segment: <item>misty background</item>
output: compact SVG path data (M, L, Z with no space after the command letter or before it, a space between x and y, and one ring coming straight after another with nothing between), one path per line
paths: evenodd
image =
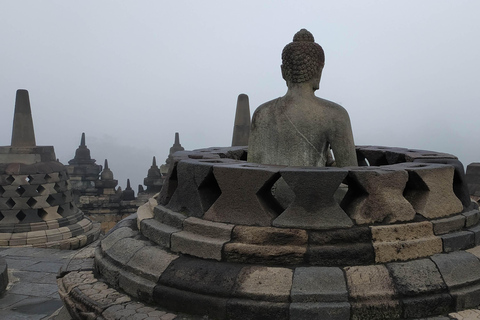
M129 177L135 192L146 176L154 155L159 166L164 162L173 143L175 132L179 132L181 145L187 150L215 146L229 146L231 142L237 96L242 92L249 96L251 114L262 103L285 94L286 87L280 73L281 51L299 29L307 28L324 49L326 59L318 96L341 104L349 111L356 145L380 145L423 149L455 154L465 165L480 160L480 151L477 146L480 135L476 117L479 103L480 45L480 2L434 0L412 1L197 1L43 0L1 0L0 8L0 145L10 145L15 97L15 91L20 88L29 90L36 136L37 145L53 145L60 161L65 164L73 157L83 131L92 157L102 166L105 158L123 190Z

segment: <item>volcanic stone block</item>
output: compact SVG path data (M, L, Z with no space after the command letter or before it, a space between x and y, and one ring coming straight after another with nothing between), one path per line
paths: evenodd
M315 320L319 319L326 320L339 320L350 319L350 304L346 302L339 302L337 303L292 303L290 306L290 319Z
M208 259L212 259L221 260L222 256L222 249L224 244L230 240L231 232L233 225L231 225L198 219L198 218L191 217L184 220L184 230L171 235L171 250L173 251L191 255Z
M227 319L232 320L243 320L247 319L254 320L286 320L290 319L289 314L289 303L270 302L253 300L237 299L230 299L227 304Z
M404 198L403 193L408 178L408 174L403 170L394 170L367 168L360 167L350 170L346 180L349 187L348 191L341 204L344 209L350 217L354 220L356 224L368 224L376 222L383 222L392 223L398 221L409 221L413 219L415 215L415 211L408 201Z
M185 313L202 315L202 316L206 315L214 319L225 319L227 299L226 298L186 291L162 285L158 285L154 287L153 298L156 304L158 304L170 310Z
M476 209L466 212L462 213L462 215L466 217L465 227L467 227L467 228L477 224L480 220L480 211Z
M153 291L155 286L155 282L149 281L144 278L131 273L124 270L120 270L119 275L119 286L129 295L147 302L151 302L153 299Z
M251 266L246 266L241 271L237 279L237 286L235 289L235 296L256 300L262 300L274 302L288 302L292 285L292 279L293 273L291 269L273 267Z
M443 252L450 252L470 248L474 246L475 242L475 235L473 232L465 231L458 232L447 234L441 236L443 243Z
M455 310L459 310L467 308L472 308L478 306L480 303L480 288L479 284L480 280L480 262L476 256L470 253L463 251L458 251L447 254L440 254L432 256L431 258L436 264L443 278L449 289L450 293L454 299Z
M429 317L428 320L434 320L438 318L429 318L432 316L440 314L446 314L452 310L453 298L447 293L443 294L436 294L432 295L409 298L402 299L403 309L403 317L409 319L413 318L418 319L418 317Z
M127 265L134 270L137 275L141 275L149 280L157 282L159 278L164 271L169 265L173 261L179 257L169 253L157 247L153 246L145 246L136 252L128 262Z
M177 173L178 185L167 207L174 211L180 211L187 212L189 216L201 217L219 197L221 192L217 182L213 174L213 167L214 163L203 162L190 160L185 160L177 163Z
M387 268L383 265L371 265L369 266L362 266L348 267L344 268L346 276L350 296L353 300L352 307L352 319L382 319L399 318L401 312L400 303L393 298L395 294L393 282L389 275Z
M135 253L148 244L146 241L142 241L136 240L132 238L123 238L118 241L111 247L107 250L105 252L111 259L123 265L127 263Z
M299 267L295 269L293 280L293 283L291 291L291 296L292 302L348 302L348 295L345 278L341 269L334 267Z
M453 189L454 173L454 168L448 165L434 164L404 164L403 167L408 172L409 178L405 191L405 197L413 206L416 212L430 219L442 217L463 211L463 204L456 196Z
M425 222L411 223L398 225L376 226L371 227L376 262L386 262L398 260L406 260L429 256L433 254L442 252L442 241L440 237L434 236L432 224L426 221Z
M159 205L154 208L154 218L160 222L164 224L168 225L174 228L181 229L183 228L183 222L187 217L187 216L180 213L175 212L164 207L160 205Z
M272 221L277 215L280 209L278 204L271 193L271 188L275 182L279 177L278 170L273 167L269 167L251 164L243 164L239 165L223 165L214 167L213 172L216 179L221 190L221 195L205 214L204 219L227 223L251 225L266 226L270 226Z
M448 233L454 231L461 230L465 225L466 218L462 215L456 215L451 217L440 219L433 220L431 221L433 225L434 231L435 234L438 235Z
M171 262L161 276L158 283L165 286L188 291L209 295L229 297L233 292L236 279L242 269L242 265L198 259L183 256Z
M402 296L415 296L427 293L442 293L446 291L447 287L443 280L441 275L436 266L430 259L420 259L407 262L395 263L388 263L387 267L393 279L397 292Z
M225 244L224 249L224 256L228 261L237 262L255 263L278 264L294 264L303 262L303 258L306 251L308 237L306 230L294 229L286 229L267 227L236 226L233 230L232 237L232 242Z
M120 239L133 237L136 233L131 229L127 227L123 227L115 230L107 235L106 236L101 242L101 248L104 252L111 248L114 244L120 240Z
M480 196L480 163L472 163L467 166L466 171L466 182L467 182L470 193L470 195L476 196Z
M273 225L279 227L287 227L311 229L326 229L351 227L353 224L351 220L334 199L334 194L345 177L348 173L346 169L328 168L288 168L280 171L282 177L296 196L293 201L280 216L273 221Z
M141 221L141 230L142 234L152 241L165 248L170 248L171 244L171 234L172 234L181 230L162 223L154 219L145 219Z

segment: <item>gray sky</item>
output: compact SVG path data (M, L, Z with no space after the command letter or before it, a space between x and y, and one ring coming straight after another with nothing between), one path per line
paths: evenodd
M480 1L417 1L143 1L75 1L1 0L0 5L0 104L2 112L0 119L0 145L10 145L15 92L19 87L29 90L38 145L53 145L61 162L66 163L72 158L84 131L93 158L100 164L106 159L123 189L129 176L134 187L143 182L155 154L158 164L163 163L173 142L175 132L179 131L182 145L187 149L230 145L237 97L241 93L249 94L251 114L261 103L286 94L286 87L280 73L281 51L300 28L308 29L325 51L326 61L318 96L340 103L350 114L356 145L382 145L425 149L456 154L465 165L480 160L480 128L476 122L480 93L478 86L480 38Z

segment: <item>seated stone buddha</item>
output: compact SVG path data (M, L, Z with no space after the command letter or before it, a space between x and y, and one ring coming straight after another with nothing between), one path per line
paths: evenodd
M349 116L346 110L341 106L333 102L317 97L314 93L318 90L325 59L322 47L314 41L314 36L308 31L303 29L295 34L293 41L283 49L281 71L288 88L287 93L283 96L265 103L258 107L253 115L249 140L248 161L256 163L266 164L296 166L312 166L321 167L333 164L338 167L351 166L357 166L354 141Z

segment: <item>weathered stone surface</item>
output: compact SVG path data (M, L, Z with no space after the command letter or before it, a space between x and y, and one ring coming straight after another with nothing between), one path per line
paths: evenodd
M451 217L440 219L433 220L431 221L433 225L434 231L435 234L438 235L443 234L462 229L465 225L465 223L466 219L464 215L456 215Z
M347 215L340 207L334 198L334 194L345 177L348 173L346 169L330 168L288 168L280 171L282 177L291 189L295 195L293 202L273 222L273 226L312 229L326 229L352 227L353 223Z
M11 147L32 147L36 145L35 141L35 137L32 117L29 96L27 90L20 89L16 91L16 96L14 117L12 134Z
M348 294L344 274L340 268L332 267L299 267L295 269L293 280L293 283L291 291L291 296L292 302L348 302Z
M463 203L458 199L453 190L454 172L454 168L448 165L434 164L404 164L405 170L408 172L409 178L405 192L405 196L409 202L413 205L415 211L427 218L439 218L463 211Z
M401 296L415 296L427 293L441 293L446 291L447 287L445 283L443 282L442 277L435 264L429 259L420 259L407 262L395 263L388 263L387 267L393 279L396 290Z
M403 309L403 317L408 318L429 317L433 315L445 314L452 310L452 306L453 300L449 294L445 293L446 294L439 294L409 298L402 299ZM436 317L432 319L428 318L429 320L433 320L437 319Z
M475 240L475 244L476 246L480 245L480 225L476 225L478 226L473 227L467 230L474 233Z
M376 262L386 262L400 260L406 260L429 256L433 254L442 252L442 242L441 238L433 235L433 228L431 222L426 222L411 223L399 225L375 226L371 227Z
M232 242L225 244L224 249L224 256L228 261L250 263L279 264L292 264L301 263L306 252L308 236L306 230L294 229L286 229L267 227L236 226L233 230L232 237Z
M230 299L227 304L227 319L234 320L243 320L247 319L256 320L289 320L289 304L287 303L259 301L255 300L235 299Z
M181 230L162 223L154 219L145 219L141 221L141 230L142 234L152 241L165 248L170 248L171 244L171 234L172 234Z
M339 320L350 319L350 304L346 302L339 302L337 303L292 303L290 306L290 319L315 320L319 319L326 320Z
M162 285L178 289L183 290L210 295L229 297L233 292L236 279L242 269L242 265L226 263L222 263L209 260L205 260L190 258L183 256L171 262L161 276L158 283Z
M178 258L178 256L169 253L157 247L153 246L145 246L136 252L128 262L127 266L135 270L136 274L141 275L150 280L156 282L165 269L168 267L171 262Z
M169 209L164 207L164 206L159 205L154 208L154 218L160 222L162 223L178 229L182 229L183 227L183 222L187 217L187 216L181 213L175 212Z
M278 169L251 164L239 164L241 165L215 166L213 172L216 179L221 190L221 195L205 214L204 219L228 223L264 226L270 226L272 221L277 215L280 208L273 197L270 190L274 183L279 177Z
M370 264L375 262L375 255L372 243L372 238L370 228L366 227L354 227L354 228L323 231L318 232L314 231L309 231L309 244L306 258L309 263L314 265L331 266L343 266L365 264Z
M469 309L471 310L466 310L458 312L448 314L449 317L457 320L471 320L480 319L480 310L476 309Z
M241 271L237 279L237 286L235 289L235 296L251 299L260 299L265 301L280 302L288 302L292 283L293 273L291 269L274 267L246 266Z
M466 212L462 213L462 215L464 215L466 219L465 226L466 228L476 225L480 220L480 211L476 209Z
M466 171L466 182L467 182L470 193L470 195L475 196L480 196L480 163L472 163L467 166Z
M352 319L380 319L399 318L401 313L400 302L394 299L395 292L393 282L389 275L387 268L383 265L371 265L369 266L364 266L348 267L344 268L346 276L350 297L354 302L352 305Z
M465 231L458 232L447 234L441 236L443 244L443 252L450 252L465 249L472 248L475 244L475 235L473 232Z
M403 193L408 178L408 174L404 170L367 167L360 167L350 170L346 180L349 187L349 189L341 204L344 209L350 217L354 220L356 224L364 224L378 222L392 223L398 221L409 221L413 219L415 215L415 211L408 201L404 198Z
M142 241L136 240L132 238L123 238L118 241L111 247L104 252L112 259L122 265L126 264L136 252L148 244L146 241Z
M178 185L167 207L174 211L181 211L186 213L190 216L201 217L219 197L221 192L217 182L213 174L213 168L214 162L204 162L189 160L183 160L177 164L177 173ZM216 162L221 163L221 161Z
M450 253L433 255L431 258L437 266L445 282L450 290L475 282L480 281L480 262L477 257L470 253L462 251L459 251Z
M101 247L103 251L105 251L111 248L115 243L121 239L131 237L135 235L135 233L132 229L125 227L121 228L119 228L114 230L105 237L101 242Z

